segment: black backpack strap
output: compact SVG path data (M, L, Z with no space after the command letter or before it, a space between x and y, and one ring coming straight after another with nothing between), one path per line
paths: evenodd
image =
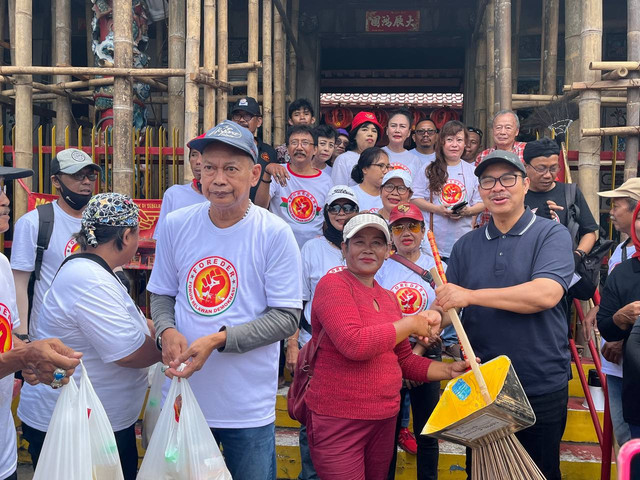
M83 258L91 260L97 263L101 266L108 272L120 283L121 283L117 276L109 266L103 258L98 255L91 253L84 252L80 252L67 256L59 267L57 272L52 281L52 284L60 270L66 263L75 259Z
M565 184L565 199L567 211L567 226L573 242L573 248L576 248L579 242L579 224L577 220L580 214L580 209L576 204L577 186L578 185L569 183L570 184Z
M45 203L45 204L38 206L37 209L39 220L34 271L35 279L40 281L40 274L43 258L44 251L48 248L53 229L54 217L53 203Z

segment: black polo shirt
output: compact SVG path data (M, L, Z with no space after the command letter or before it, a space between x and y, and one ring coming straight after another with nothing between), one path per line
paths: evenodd
M253 202L255 200L255 196L259 187L262 182L262 177L265 170L267 164L277 161L277 155L275 149L269 144L265 143L258 139L257 141L258 153L258 157L257 162L261 167L261 171L260 178L256 186L251 188L250 193L250 198Z
M515 286L540 278L548 278L557 281L567 292L574 270L574 264L571 239L567 229L556 222L536 216L528 208L509 232L503 235L496 227L492 218L486 226L467 233L455 243L448 264L447 277L450 282L469 289L501 288ZM568 325L562 308L560 304L552 308L533 314L524 314L473 305L465 308L462 315L462 322L477 356L484 362L501 355L508 355L528 396L535 396L557 391L567 386L570 374L570 354L568 346Z

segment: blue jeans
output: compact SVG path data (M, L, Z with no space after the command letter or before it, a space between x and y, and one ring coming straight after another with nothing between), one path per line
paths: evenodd
M401 428L408 428L410 421L410 412L411 404L410 400L409 395L405 395L404 399L401 404L400 408L401 424Z
M299 435L299 445L301 457L301 471L298 477L298 480L320 480L316 472L312 461L308 442L306 426L301 424Z
M614 375L606 375L607 382L609 403L614 435L617 443L621 446L631 439L631 435L629 425L624 421L622 405L622 378Z
M248 428L212 428L211 430L216 440L222 447L226 465L234 480L276 480L275 422L262 427Z

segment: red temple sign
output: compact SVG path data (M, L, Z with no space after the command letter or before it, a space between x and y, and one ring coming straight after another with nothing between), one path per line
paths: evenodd
M420 10L404 10L398 11L382 10L366 11L366 26L365 30L368 32L408 32L419 31L420 23Z

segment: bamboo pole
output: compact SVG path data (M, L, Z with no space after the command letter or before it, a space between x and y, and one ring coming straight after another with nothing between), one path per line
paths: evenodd
M288 52L289 56L287 80L287 94L291 96L295 99L297 96L297 65L298 61L296 48L293 45L297 45L298 37L299 0L291 0L291 10L290 14L291 28L291 34L287 29L287 36L292 35L293 37L289 43Z
M586 137L615 136L624 136L628 137L626 143L627 145L632 138L636 138L640 133L640 126L634 126L629 125L625 126L609 127L587 128L582 128L581 131L582 135ZM625 152L625 165L627 155L631 156L627 149ZM637 158L636 160L636 166L637 164Z
M495 113L500 110L500 81L499 77L500 63L500 59L501 59L499 50L500 46L499 9L499 4L500 0L493 0L494 6L494 52L493 50L494 58L494 104L493 108Z
M251 70L258 69L262 68L262 61L256 61L254 62L242 62L227 64L227 71L242 70ZM213 71L216 72L218 71L218 66L214 66Z
M92 47L93 43L92 34L93 36L92 26L93 12L92 8L93 4L90 2L85 2L85 20L86 44L87 66L92 68L95 64L95 60ZM95 108L91 105L88 110L89 110L89 116L88 116L91 121L91 123L95 123L96 119L95 112ZM96 79L89 79L92 80L98 80Z
M15 123L14 166L20 168L32 168L33 154L32 150L33 136L32 90L31 85L32 77L28 75L16 75ZM32 0L15 0L15 13L14 30L21 33L15 36L15 55L16 65L24 66L31 65L32 59ZM21 187L14 190L14 221L27 212L27 194ZM29 177L22 180L30 190L33 180Z
M496 0L496 4L498 25L500 43L499 44L499 68L498 73L499 95L499 104L501 110L511 110L511 104L512 87L511 72L511 0Z
M581 45L580 35L581 31L581 0L565 0L564 20L565 48L565 69L564 71L565 83L571 83L580 79L581 77L580 51ZM580 135L580 120L576 119L569 127L568 132L567 148L571 147L571 139L578 139Z
M475 67L475 121L476 127L483 131L486 138L487 115L486 102L487 98L486 87L486 61L487 57L486 48L486 38L484 35L480 35L477 40L476 58Z
M619 69L613 70L602 75L602 80L617 80L627 78L629 74L629 70L625 68L621 68Z
M486 83L486 91L487 97L486 101L487 115L487 119L492 119L496 111L494 107L495 89L495 61L494 57L495 43L495 16L494 18L495 7L494 0L490 0L487 5L485 12L486 32L486 50L487 54L486 69L487 74ZM493 135L487 134L486 148L493 146Z
M217 42L218 60L217 58L218 72L218 79L224 82L228 82L228 0L218 0L218 21ZM228 110L228 95L226 91L218 90L217 95L217 118L221 121L227 118Z
M262 104L263 122L263 142L270 144L272 140L273 116L273 80L272 57L273 14L273 8L271 0L263 0L262 49L262 62L263 66L262 73L262 80L263 100Z
M113 155L112 159L113 191L133 196L133 188L131 180L134 174L132 163L132 139L131 132L133 121L133 104L132 81L131 77L117 77L114 82L113 105L114 116L113 129ZM133 62L133 12L130 0L113 0L114 64L116 68L127 68L132 66Z
M589 63L589 69L594 70L613 70L621 68L625 68L629 70L640 70L640 61L593 61Z
M5 34L5 22L6 18L7 8L6 0L0 0L0 40L4 40ZM2 119L4 118L3 112L4 108L0 104L0 123L4 123ZM4 46L0 50L0 59L4 58ZM0 138L0 143L2 140Z
M200 29L201 7L200 0L188 0L186 14L186 52L185 69L188 73L185 77L185 99L184 122L184 151L189 152L186 143L198 135L199 109L199 85L192 80L190 73L198 73L199 69L200 45ZM191 181L193 178L193 174L190 169L184 168L184 181Z
M589 69L590 62L601 60L602 40L602 0L582 0L581 60L583 81L587 83L597 80L599 76L598 72ZM599 200L597 194L599 190L600 155L600 138L581 135L579 142L579 183L594 218L599 219ZM580 93L579 110L582 130L600 127L600 92L596 90L585 90Z
M287 8L286 1L284 4L279 0L273 0L273 4L276 8L281 17L282 23L283 28L286 33L286 39L292 46L296 52L297 56L302 56L302 52L301 52L296 39L296 35L294 33L294 28L291 24L287 16L286 10Z
M515 7L512 11L513 15L513 23L511 47L511 57L512 79L512 91L517 93L518 89L519 56L520 21L521 13L521 0L515 0Z
M542 94L556 94L557 67L558 47L559 0L545 0L545 15L544 19L545 25L545 35L543 61L543 71Z
M16 42L15 36L16 24L15 22L16 18L16 0L9 0L8 6L9 20L10 39L10 43L11 65L17 65L16 58L15 50Z
M254 62L258 61L260 31L259 14L259 0L248 0L248 62ZM247 95L254 98L258 96L258 74L257 70L249 70L247 73Z
M284 67L285 51L285 41L282 24L282 17L277 9L273 13L274 49L273 53L275 60L273 68L274 75L273 86L274 90L273 97L274 104L273 108L274 130L274 144L277 145L284 143L285 135L285 83L285 71Z
M185 67L185 5L183 0L169 0L168 48L168 64L169 68L177 68L181 69ZM170 145L175 148L173 131L184 135L185 105L185 79L180 77L172 77L168 79L168 127L170 134ZM180 146L180 135L175 138Z
M574 82L570 85L564 85L564 91L583 90L607 90L624 89L636 87L640 87L640 79L634 78L625 78L618 80L597 80L578 82ZM599 76L596 72L596 77L600 77Z
M627 55L628 61L640 61L640 0L627 0ZM637 176L638 163L639 139L637 136L629 136L626 141L624 172L624 181ZM627 90L627 98L626 113L627 125L632 128L637 128L640 124L640 88L631 88ZM640 78L640 73L637 71L632 71L629 76L636 80Z
M0 75L61 75L84 76L116 76L125 77L129 76L162 77L182 76L186 73L184 69L174 68L131 68L108 67L103 68L97 67L62 67L40 66L0 66Z
M208 73L213 75L215 65L216 55L216 4L215 0L205 0L203 9L204 25L203 54L203 69ZM203 129L207 130L215 125L216 111L216 92L214 87L205 84L203 93L204 95L204 106Z

